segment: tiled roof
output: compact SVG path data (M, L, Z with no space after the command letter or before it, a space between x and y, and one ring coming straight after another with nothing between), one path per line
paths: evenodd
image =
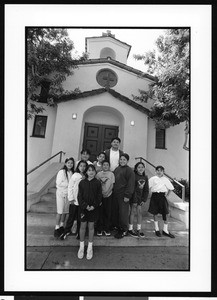
M148 115L150 110L137 103L125 96L124 96L121 94L112 89L100 88L98 89L97 89L76 94L71 94L65 95L54 101L58 103L63 102L73 100L81 98L85 98L91 96L98 95L107 92L111 94L114 97L124 102L134 108Z
M91 64L104 63L108 63L119 67L133 73L138 75L142 77L143 78L147 78L153 81L157 81L157 78L149 74L143 72L137 69L131 67L118 61L114 60L110 58L97 58L99 59L94 59L82 60L77 62L78 65Z

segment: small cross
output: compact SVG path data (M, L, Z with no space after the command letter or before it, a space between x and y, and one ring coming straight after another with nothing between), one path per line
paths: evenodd
M113 82L115 80L109 76L111 76L112 75L108 73L106 77L105 75L103 78L104 81L105 79L106 83L105 87L108 89L110 86L110 82Z

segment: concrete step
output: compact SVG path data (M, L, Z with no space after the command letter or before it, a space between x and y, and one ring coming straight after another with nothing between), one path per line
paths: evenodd
M95 236L94 241L95 246L183 246L187 247L189 243L188 240L189 236L188 231L183 229L184 227L183 223L176 220L172 218L169 218L169 225L170 231L177 237L174 239L163 237L158 238L155 234L153 220L151 216L146 216L148 217L143 218L142 229L145 235L145 238L140 239L129 236L127 236L122 239L115 239L113 235L109 237L103 236L101 237ZM79 242L74 235L68 236L66 240L62 241L58 239L54 238L53 234L55 225L55 214L31 213L27 213L27 246L78 246ZM164 227L163 226L162 222L160 222L160 228Z
M30 208L30 212L35 213L45 213L49 214L56 213L56 195L52 193L48 193L42 196L40 202L33 204Z
M52 163L35 178L28 183L27 190L27 212L29 212L32 205L39 202L42 195L46 194L47 193L49 188L53 187L55 185L55 181L56 175L60 169L61 169L64 164L65 163Z

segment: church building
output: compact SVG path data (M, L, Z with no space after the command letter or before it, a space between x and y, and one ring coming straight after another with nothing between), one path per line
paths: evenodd
M80 61L77 68L73 70L74 74L68 77L63 85L64 89L69 91L77 88L81 91L77 94L70 94L58 101L53 108L44 103L40 104L45 108L44 112L37 115L32 120L28 120L27 133L27 169L29 170L33 168L60 151L66 152L65 157L72 157L77 161L80 157L80 153L83 148L88 148L91 153L90 160L94 161L98 153L110 147L110 140L117 135L121 140L120 149L129 154L130 158L129 165L133 167L137 161L136 157L142 157L151 163L145 163L147 168L154 174L153 165L163 165L167 174L176 179L189 179L189 152L183 148L185 140L185 123L165 129L157 129L153 120L149 118L148 114L153 103L149 100L145 103L134 100L134 96L140 96L139 90L148 90L150 85L155 81L155 77L127 65L127 60L132 47L108 31L101 36L91 37L86 37L85 41L86 47L85 51L90 55L87 60Z

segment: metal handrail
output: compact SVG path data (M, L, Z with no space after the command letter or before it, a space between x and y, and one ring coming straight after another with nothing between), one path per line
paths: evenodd
M28 175L43 165L50 160L58 155L60 155L59 163L60 161L61 163L62 158L62 154L64 154L65 156L66 153L62 151L59 151L59 152L46 160L34 168L28 172L27 171L27 175Z
M168 174L164 173L165 177L166 176L171 180L175 182L180 186L181 186L182 190L182 200L185 201L185 186L181 184L181 183L174 179L170 176ZM153 167L156 168L156 166L155 166L151 163L142 157L137 157L134 159L140 159L141 162L143 160Z

